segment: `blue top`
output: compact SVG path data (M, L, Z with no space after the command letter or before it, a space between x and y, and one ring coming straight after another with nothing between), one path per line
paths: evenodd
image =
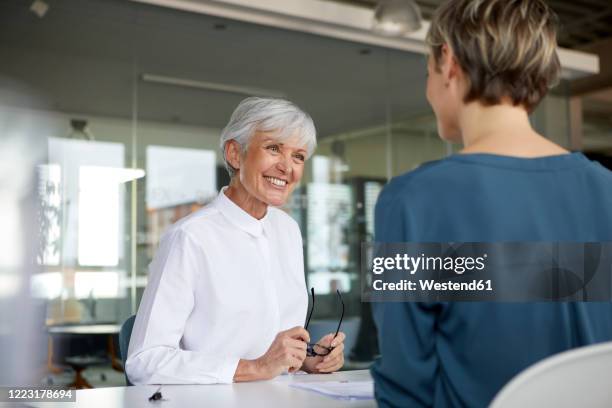
M376 242L389 242L604 241L612 241L612 173L578 153L530 159L484 154L461 154L423 165L418 169L393 179L382 191L376 207ZM499 390L517 373L541 359L571 348L612 339L612 303L496 303L474 302L438 303L373 303L381 355L372 369L379 406L422 407L483 407L488 405Z

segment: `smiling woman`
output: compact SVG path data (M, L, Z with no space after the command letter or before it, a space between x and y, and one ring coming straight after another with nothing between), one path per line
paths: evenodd
M246 99L239 104L222 133L220 145L231 180L212 203L173 225L162 239L159 251L151 264L149 281L139 308L128 352L126 371L131 383L138 384L197 383L222 383L268 379L285 372L300 370L319 373L336 371L343 366L344 333L340 332L327 334L316 343L331 351L326 355L306 356L310 336L303 326L308 301L305 283L301 235L297 222L277 207L284 204L302 177L305 160L311 156L316 145L316 133L311 117L289 101L254 97Z
M306 146L301 143L298 135L290 136L281 142L276 132L257 132L251 139L247 151L243 153L240 145L235 141L227 142L225 146L225 156L230 164L235 170L235 174L226 193L231 199L246 210L249 214L258 219L262 218L265 213L267 205L279 206L285 203L295 187L301 179L307 154Z
M285 203L291 193L302 177L305 160L312 154L316 146L316 132L311 117L291 103L280 99L268 99L252 97L242 101L233 114L221 137L221 148L226 166L232 179L226 195L254 217L258 219L262 218L268 205L279 206Z

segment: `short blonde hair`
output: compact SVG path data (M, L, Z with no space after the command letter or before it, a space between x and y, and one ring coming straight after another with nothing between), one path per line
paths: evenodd
M558 22L556 14L541 0L449 0L438 8L433 16L426 40L434 60L435 66L439 66L443 45L447 44L453 51L460 66L467 76L469 83L464 102L479 101L485 105L498 105L505 96L515 105L522 105L531 113L550 88L557 84L561 69L557 51L556 33Z

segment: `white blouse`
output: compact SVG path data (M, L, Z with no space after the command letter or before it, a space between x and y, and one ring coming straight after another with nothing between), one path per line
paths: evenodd
M256 359L266 352L278 332L304 324L308 305L308 297L305 283L301 234L297 223L281 210L269 206L265 217L258 221L234 203L222 191L212 203L174 224L163 236L157 253L150 266L148 283L140 304L129 345L126 373L133 384L193 384L232 383L239 359Z

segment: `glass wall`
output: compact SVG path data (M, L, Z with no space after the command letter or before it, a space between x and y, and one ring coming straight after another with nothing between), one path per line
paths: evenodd
M453 148L437 138L435 119L425 99L425 56L277 29L118 0L67 0L55 3L43 18L36 17L22 0L6 0L0 6L0 74L26 85L40 95L39 102L24 101L21 107L49 119L47 138L48 164L40 169L44 245L38 260L45 268L33 281L34 294L47 300L47 324L105 322L120 323L135 312L147 280L147 269L166 227L209 202L228 181L219 156L218 140L221 131L238 102L251 93L290 98L313 116L318 132L319 149L307 164L304 179L285 208L299 223L303 236L307 285L318 293L315 318L322 322L335 320L340 314L334 290L341 289L347 307L345 329L352 334L347 344L349 352L359 337L365 344L364 360L374 355L373 328L365 324L357 336L361 320L369 317L368 307L359 301L359 243L373 239L375 199L388 179L453 152Z

